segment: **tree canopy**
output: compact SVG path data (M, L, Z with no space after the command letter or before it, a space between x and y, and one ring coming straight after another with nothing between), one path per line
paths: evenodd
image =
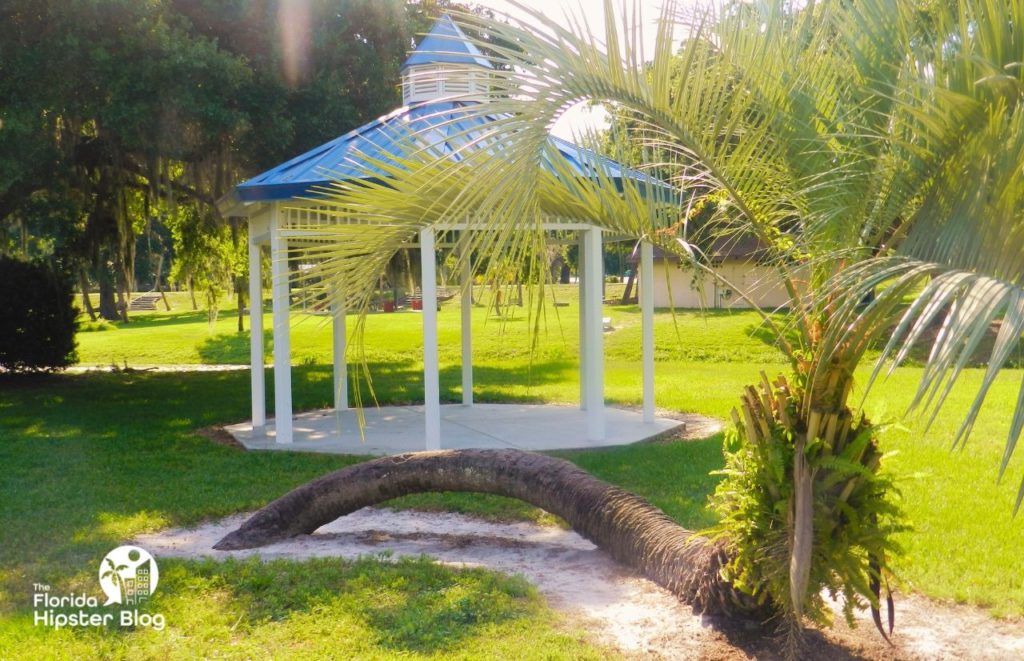
M28 258L61 254L84 288L96 281L101 291L101 312L108 318L125 316L125 297L137 284L155 286L156 264L173 259L174 238L166 228L193 221L195 231L224 232L214 204L235 183L370 120L400 104L398 69L418 35L428 30L439 4L373 0L225 0L10 0L0 10L0 251Z

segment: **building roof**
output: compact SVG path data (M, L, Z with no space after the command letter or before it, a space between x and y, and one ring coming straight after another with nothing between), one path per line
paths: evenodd
M491 63L467 37L448 15L442 15L413 52L401 66L402 71L412 66L438 64L454 64L475 65L487 68L494 68Z
M713 240L710 248L705 255L711 263L716 264L728 261L756 262L761 260L768 254L764 245L757 237L750 235L741 235L728 237L719 237ZM679 262L679 257L675 254L666 252L655 245L654 250L654 261L660 261ZM637 264L640 260L639 244L637 244L627 261L632 264Z
M503 119L504 115L480 113L479 101L442 99L403 107L268 170L236 186L232 192L219 202L222 212L230 212L240 203L257 203L316 196L333 182L387 176L374 162L394 162L391 158L406 152L414 137L425 148L441 151L433 156L449 155L455 160L468 149L501 149L494 141L484 137L486 126ZM676 199L676 192L665 183L637 170L626 167L593 151L553 136L548 139L572 170L582 177L595 177L598 173L612 179L620 189L624 178L647 186L646 193L672 200ZM449 16L443 15L403 65L403 69L414 65L441 63L474 64L491 68L490 63L469 40ZM546 162L547 171L555 173L557 168Z
M401 108L258 175L235 187L232 201L245 203L277 201L298 197L315 195L333 181L371 178L375 175L386 176L380 169L372 165L373 161L392 162L390 158L408 149L410 138L421 135L433 128L429 145L458 160L460 149L493 148L493 143L473 139L484 133L476 131L501 118L499 114L481 115L478 101L441 101ZM619 184L623 178L648 185L661 194L674 195L668 185L640 171L626 167L595 152L551 135L549 141L579 176L594 176L599 171ZM548 170L554 172L554 167L547 163Z

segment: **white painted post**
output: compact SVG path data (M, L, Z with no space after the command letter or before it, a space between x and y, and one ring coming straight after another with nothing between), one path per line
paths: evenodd
M604 406L602 292L603 267L602 260L602 241L601 230L593 228L584 232L585 271L586 325L585 329L586 341L586 354L582 360L586 365L586 423L588 440L600 441L605 439L605 415Z
M270 226L271 238L272 280L274 380L275 386L275 430L277 443L286 444L292 443L292 408L290 346L290 320L288 246L287 239L281 234L282 222L278 203L274 203L271 213Z
M439 370L437 326L436 252L434 231L431 227L420 230L422 313L423 327L424 359L425 434L427 451L441 448L439 386Z
M463 254L464 259L462 279L463 287L461 302L461 336L462 350L461 354L462 372L462 402L464 406L473 406L473 376L472 353L472 319L473 297L472 268L469 254ZM464 244L468 244L468 239Z
M581 231L578 246L578 258L577 277L579 313L579 370L580 392L580 410L587 410L587 372L588 362L587 358L588 352L586 326L587 328L587 300L586 291L587 285L585 273L586 267L586 255L585 238L586 232Z
M263 428L266 424L264 352L261 269L261 247L254 239L256 231L255 223L249 218L249 296L251 380L251 407L252 425L254 429Z
M347 306L344 292L336 292L334 301L332 305L333 319L333 369L334 403L335 411L339 413L348 409L348 393L346 352L347 348L346 319Z
M642 317L642 369L643 391L643 423L654 423L655 415L654 384L654 338L653 315L654 302L653 298L653 244L646 242L641 242L640 300Z

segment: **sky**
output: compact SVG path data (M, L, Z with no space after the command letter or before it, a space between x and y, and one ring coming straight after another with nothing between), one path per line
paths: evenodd
M560 19L569 15L582 16L595 31L603 30L604 18L604 0L517 0L518 4L543 11L549 18ZM665 0L611 0L619 15L624 5L630 13L635 3L640 9L643 23L645 49L650 49L654 41L654 32L653 25L662 9ZM529 15L507 0L471 0L471 4L486 6L516 18L529 19ZM697 5L700 0L676 0L676 4L681 7Z
M594 32L603 32L604 18L604 0L519 0L520 4L542 10L551 18L559 19L570 16L582 16ZM567 139L572 139L574 133L580 133L592 128L602 128L607 126L608 113L601 106L578 105L568 111L552 129L554 135ZM652 51L655 35L654 23L660 14L664 0L639 0L638 4L641 12L642 30L645 52ZM486 6L515 18L528 19L530 16L506 0L472 0L476 4ZM679 6L694 5L700 0L676 0ZM620 14L623 0L613 0L613 4ZM631 12L635 0L625 0L625 6Z

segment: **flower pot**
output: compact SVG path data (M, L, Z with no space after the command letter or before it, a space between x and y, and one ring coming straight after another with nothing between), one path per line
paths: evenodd
M386 301L382 303L382 308L384 312L395 312L395 303L391 301Z
M411 306L413 310L422 310L422 300L412 300L411 302Z

